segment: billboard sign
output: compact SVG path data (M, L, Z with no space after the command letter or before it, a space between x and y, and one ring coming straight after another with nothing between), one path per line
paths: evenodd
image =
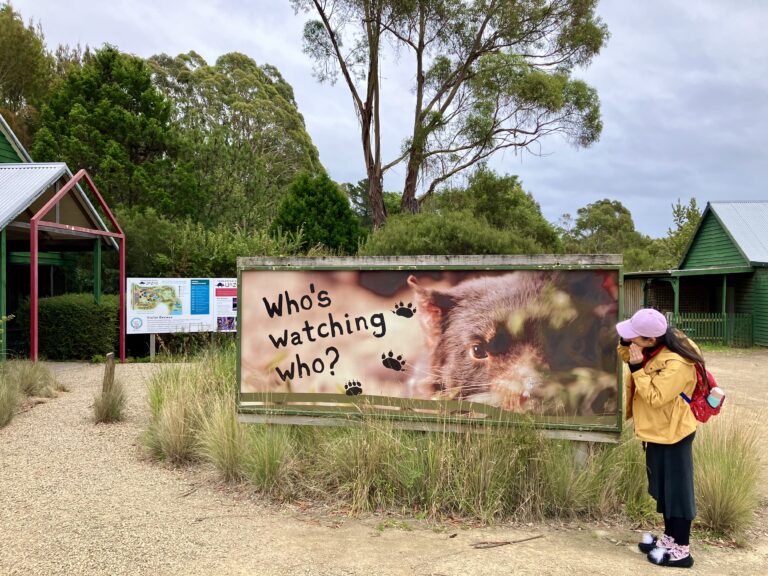
M616 261L602 262L593 257L571 258L564 265L562 257L453 257L321 259L239 259L240 292L239 381L241 412L312 414L367 411L399 418L451 418L461 420L505 421L525 413L548 425L613 430L619 427L620 390L614 326L619 317L620 268Z

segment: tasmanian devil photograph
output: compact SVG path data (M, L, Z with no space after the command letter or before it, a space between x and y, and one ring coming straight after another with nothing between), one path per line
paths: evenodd
M615 416L618 392L614 330L618 314L618 274L616 270L522 270L460 271L422 270L358 270L244 271L242 275L241 393L274 392L316 394L348 395L452 401L493 406L508 412L576 416Z

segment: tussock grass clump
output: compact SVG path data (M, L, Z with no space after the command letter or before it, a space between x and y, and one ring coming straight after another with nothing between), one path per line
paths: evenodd
M121 381L115 380L112 385L104 389L94 397L93 405L94 421L97 423L106 423L119 422L125 419L124 411L127 399L124 386Z
M300 469L296 451L296 442L290 428L281 426L258 425L248 426L238 425L247 429L247 442L244 446L246 450L243 462L243 477L261 491L267 494L284 498L294 498L309 487L300 485Z
M229 346L222 351L208 351L195 361L182 366L169 365L160 370L149 383L150 423L143 436L143 443L156 458L170 461L177 464L183 464L213 456L215 449L210 442L206 443L203 439L206 429L210 433L226 425L214 420L221 403L233 402L235 390L235 346ZM234 418L235 408L233 403L229 410Z
M57 385L54 375L50 368L42 362L34 362L26 360L15 360L7 362L7 377L16 382L21 393L27 396L50 398L55 397Z
M216 402L211 402L208 410L201 407L200 412L202 417L199 435L199 451L201 456L212 463L219 470L226 481L237 481L243 478L245 464L249 454L249 441L247 428L240 425L237 419L235 402L234 398L223 398Z
M759 421L762 419L732 406L699 428L694 444L695 485L699 522L709 529L722 534L740 534L752 524L759 499L757 488L760 475L759 444L760 440Z
M19 405L19 389L16 382L3 373L2 368L0 368L0 428L5 427L13 418Z
M434 518L456 516L488 522L504 519L527 521L547 519L596 518L622 515L638 522L656 518L655 504L647 493L645 455L630 426L626 427L618 444L594 444L585 449L574 443L545 439L528 420L512 426L479 425L465 432L401 430L391 421L364 417L351 419L348 427L303 427L239 424L234 400L236 353L232 346L184 366L168 366L156 374L148 387L152 419L144 436L146 444L157 458L179 463L198 461L210 462L226 481L245 481L267 495L283 499L311 499L349 507L354 512L379 510L404 511ZM744 429L744 422L722 416L706 425L694 444L700 517L707 525L729 535L743 525L756 507L757 458L755 454L756 428Z

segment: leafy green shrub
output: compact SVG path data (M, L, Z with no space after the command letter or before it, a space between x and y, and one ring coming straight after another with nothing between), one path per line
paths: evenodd
M128 239L126 251L126 266L128 277L235 277L237 272L236 259L240 256L285 256L303 254L316 255L322 253L313 248L313 242L305 241L300 232L270 235L264 230L245 229L235 225L224 225L214 228L206 228L203 224L189 220L170 220L150 208L121 208L116 214Z
M119 297L115 295L102 295L101 304L95 304L93 294L67 294L60 296L40 299L38 320L39 330L38 342L40 355L53 360L87 360L98 354L104 354L116 350L119 336L118 314L119 308ZM20 307L18 317L22 334L29 334L29 302L25 301Z
M275 235L285 231L295 233L301 231L306 248L320 244L332 250L350 254L355 254L362 233L358 218L352 210L346 197L339 187L325 174L312 177L307 174L302 174L291 183L288 193L283 200L269 230Z
M501 230L490 225L484 218L475 216L469 209L454 212L436 213L427 212L413 215L405 214L390 216L383 227L373 232L359 249L359 254L367 256L380 255L432 255L449 254L456 255L479 254L530 254L543 253L543 249L533 238L520 234L513 230Z

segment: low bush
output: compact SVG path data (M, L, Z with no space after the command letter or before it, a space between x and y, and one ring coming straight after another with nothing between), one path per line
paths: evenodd
M119 296L115 295L102 295L101 304L95 304L93 294L66 294L61 296L39 299L39 338L38 343L40 355L51 360L90 360L95 354L104 354L116 350L119 336L118 329ZM29 335L29 302L26 301L19 306L18 320L22 335Z

